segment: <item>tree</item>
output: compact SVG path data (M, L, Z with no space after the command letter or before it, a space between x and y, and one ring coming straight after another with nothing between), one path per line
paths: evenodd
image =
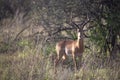
M99 16L96 20L95 26L96 26L92 31L92 37L94 36L94 38L93 38L96 42L97 40L98 45L100 45L101 51L105 53L108 52L109 52L110 56L112 59L116 57L116 51L120 49L119 46L120 46L119 42L120 38L120 26L119 28L120 24L120 14L119 16L120 12L119 9L120 9L119 5L120 1L116 0L103 0L99 3L100 5L100 9L99 7L100 14ZM97 35L95 36L93 35Z
M40 25L42 24L46 31L48 31L49 36L51 36L55 33L60 32L64 30L74 29L73 28L74 25L70 23L75 22L76 24L80 24L81 22L86 20L88 18L93 20L88 23L92 26L87 27L88 29L86 30L90 30L91 34L87 35L88 36L89 36L91 40L95 41L101 50L100 51L106 54L107 52L111 54L110 55L111 57L115 56L115 52L114 52L116 47L120 46L119 44L120 30L120 18L119 14L120 14L119 8L120 10L119 3L120 1L118 0L91 0L61 0L59 1L53 0L47 1L49 0L35 0L34 5L36 5L37 6L33 9L35 10L37 10L33 12L39 11L38 16L39 14L39 18L37 17L39 19L39 23ZM78 22L73 20L78 19ZM56 37L55 35L54 37Z

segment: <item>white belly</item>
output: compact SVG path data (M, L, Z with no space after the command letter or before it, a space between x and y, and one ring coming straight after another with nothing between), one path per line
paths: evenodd
M72 50L70 49L65 48L65 51L66 55L71 56L72 56Z

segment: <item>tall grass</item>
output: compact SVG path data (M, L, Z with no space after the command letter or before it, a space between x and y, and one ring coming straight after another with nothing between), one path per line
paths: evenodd
M86 58L82 59L84 60L80 69L78 69L76 73L69 67L66 68L59 65L57 68L57 72L55 75L54 71L54 67L53 64L51 60L51 57L46 57L44 56L40 53L36 53L36 50L26 48L28 49L25 49L21 52L18 51L17 53L11 55L7 54L0 54L0 79L3 80L119 80L120 78L120 63L115 61L107 61L102 63L98 58L94 59L91 54L87 55Z

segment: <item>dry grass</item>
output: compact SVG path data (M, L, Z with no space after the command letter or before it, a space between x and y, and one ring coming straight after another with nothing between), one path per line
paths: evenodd
M63 68L60 66L57 67L57 72L55 75L54 71L54 67L52 62L51 64L51 59L49 57L45 58L41 53L36 53L36 50L24 49L24 51L15 53L15 54L10 55L6 54L0 54L0 76L1 80L119 80L120 78L120 67L119 69L120 63L118 62L114 62L116 61L110 62L109 62L102 64L99 62L95 61L92 61L94 58L89 55L89 58L85 58L82 67L75 73L70 67L68 68ZM101 68L100 65L100 63L101 64Z

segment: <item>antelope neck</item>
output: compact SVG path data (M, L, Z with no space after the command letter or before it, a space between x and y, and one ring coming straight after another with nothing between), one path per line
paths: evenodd
M77 46L79 47L83 45L83 38L79 38L81 39L77 39Z

